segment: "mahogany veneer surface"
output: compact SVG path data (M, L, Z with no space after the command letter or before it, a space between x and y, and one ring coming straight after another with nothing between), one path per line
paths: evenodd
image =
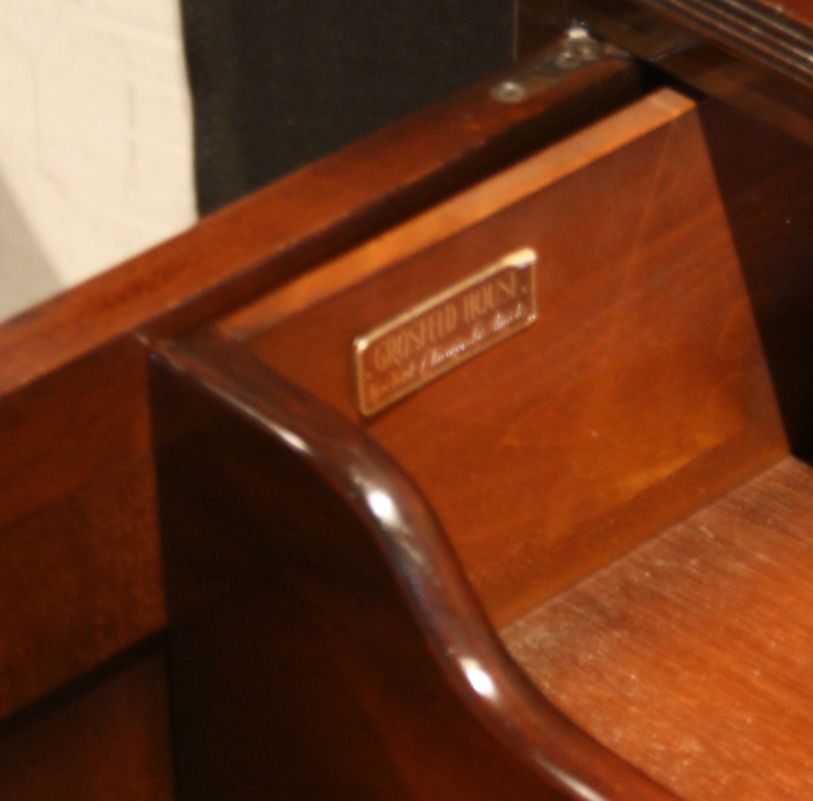
M765 6L767 10L773 11L778 14L782 14L795 21L797 21L809 28L813 29L813 3L809 0L784 0L784 2L777 2L773 0L770 2L765 2L761 4Z
M170 738L163 656L152 653L132 664L108 673L102 682L98 679L43 702L41 707L0 724L0 798L7 801L171 801L174 797L169 742Z
M492 180L474 188L332 263L330 277L315 272L221 324L231 336L242 337L266 364L364 426L416 480L439 515L483 603L499 626L721 493L774 463L788 451L759 331L783 326L771 311L784 289L807 271L811 211L808 191L797 181L813 167L808 154L782 136L758 127L758 137L740 115L714 104L696 111L689 101L665 89ZM539 251L537 323L366 421L355 408L352 363L353 338L523 245ZM775 246L742 250L743 229ZM708 142L727 142L729 156L713 161ZM753 299L750 282L765 290ZM719 176L737 174L721 188Z
M129 684L117 682L69 709L41 699L98 670L166 625L147 381L148 338L181 334L330 258L459 189L578 128L639 93L638 69L628 61L596 64L572 74L548 92L520 104L502 104L490 95L492 79L325 159L215 215L174 240L0 325L0 562L4 570L0 592L0 718L23 714L29 725L3 729L0 799L80 798L157 799L170 795L168 747L165 724L164 670L156 670L135 704L130 704ZM137 761L142 758L160 774L156 779ZM151 719L140 726L139 713Z
M512 653L551 700L598 739L684 798L699 801L757 801L810 798L813 781L813 750L810 743L813 703L813 468L789 456L767 471L505 628L501 634Z
M6 569L0 587L0 618L5 646L0 651L0 717L16 711L97 666L166 625L159 552L146 373L145 330L180 333L321 262L411 213L603 113L638 92L637 70L629 63L607 62L573 74L553 89L522 104L499 104L490 94L492 79L321 161L211 217L183 235L0 325L0 562Z

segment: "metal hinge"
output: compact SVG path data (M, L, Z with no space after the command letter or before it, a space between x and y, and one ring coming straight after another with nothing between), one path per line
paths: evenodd
M518 103L550 87L569 74L586 65L609 59L630 59L630 55L614 45L594 38L582 24L573 23L559 41L540 53L538 60L492 87L491 94L496 100L506 103Z

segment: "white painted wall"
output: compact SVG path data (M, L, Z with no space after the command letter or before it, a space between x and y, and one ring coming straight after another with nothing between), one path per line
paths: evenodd
M0 0L0 319L64 287L72 285L189 226L195 219L192 164L191 112L183 58L178 0Z

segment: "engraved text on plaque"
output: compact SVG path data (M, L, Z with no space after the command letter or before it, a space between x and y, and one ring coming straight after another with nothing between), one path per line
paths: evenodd
M358 401L363 414L372 415L530 324L536 319L535 269L537 253L527 248L515 252L359 337L354 342L354 351Z

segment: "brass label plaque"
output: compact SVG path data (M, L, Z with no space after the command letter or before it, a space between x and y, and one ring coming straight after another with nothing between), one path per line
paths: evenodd
M535 272L537 257L533 250L526 248L513 253L357 338L353 341L358 401L361 412L367 416L373 415L436 378L531 324L536 318Z

